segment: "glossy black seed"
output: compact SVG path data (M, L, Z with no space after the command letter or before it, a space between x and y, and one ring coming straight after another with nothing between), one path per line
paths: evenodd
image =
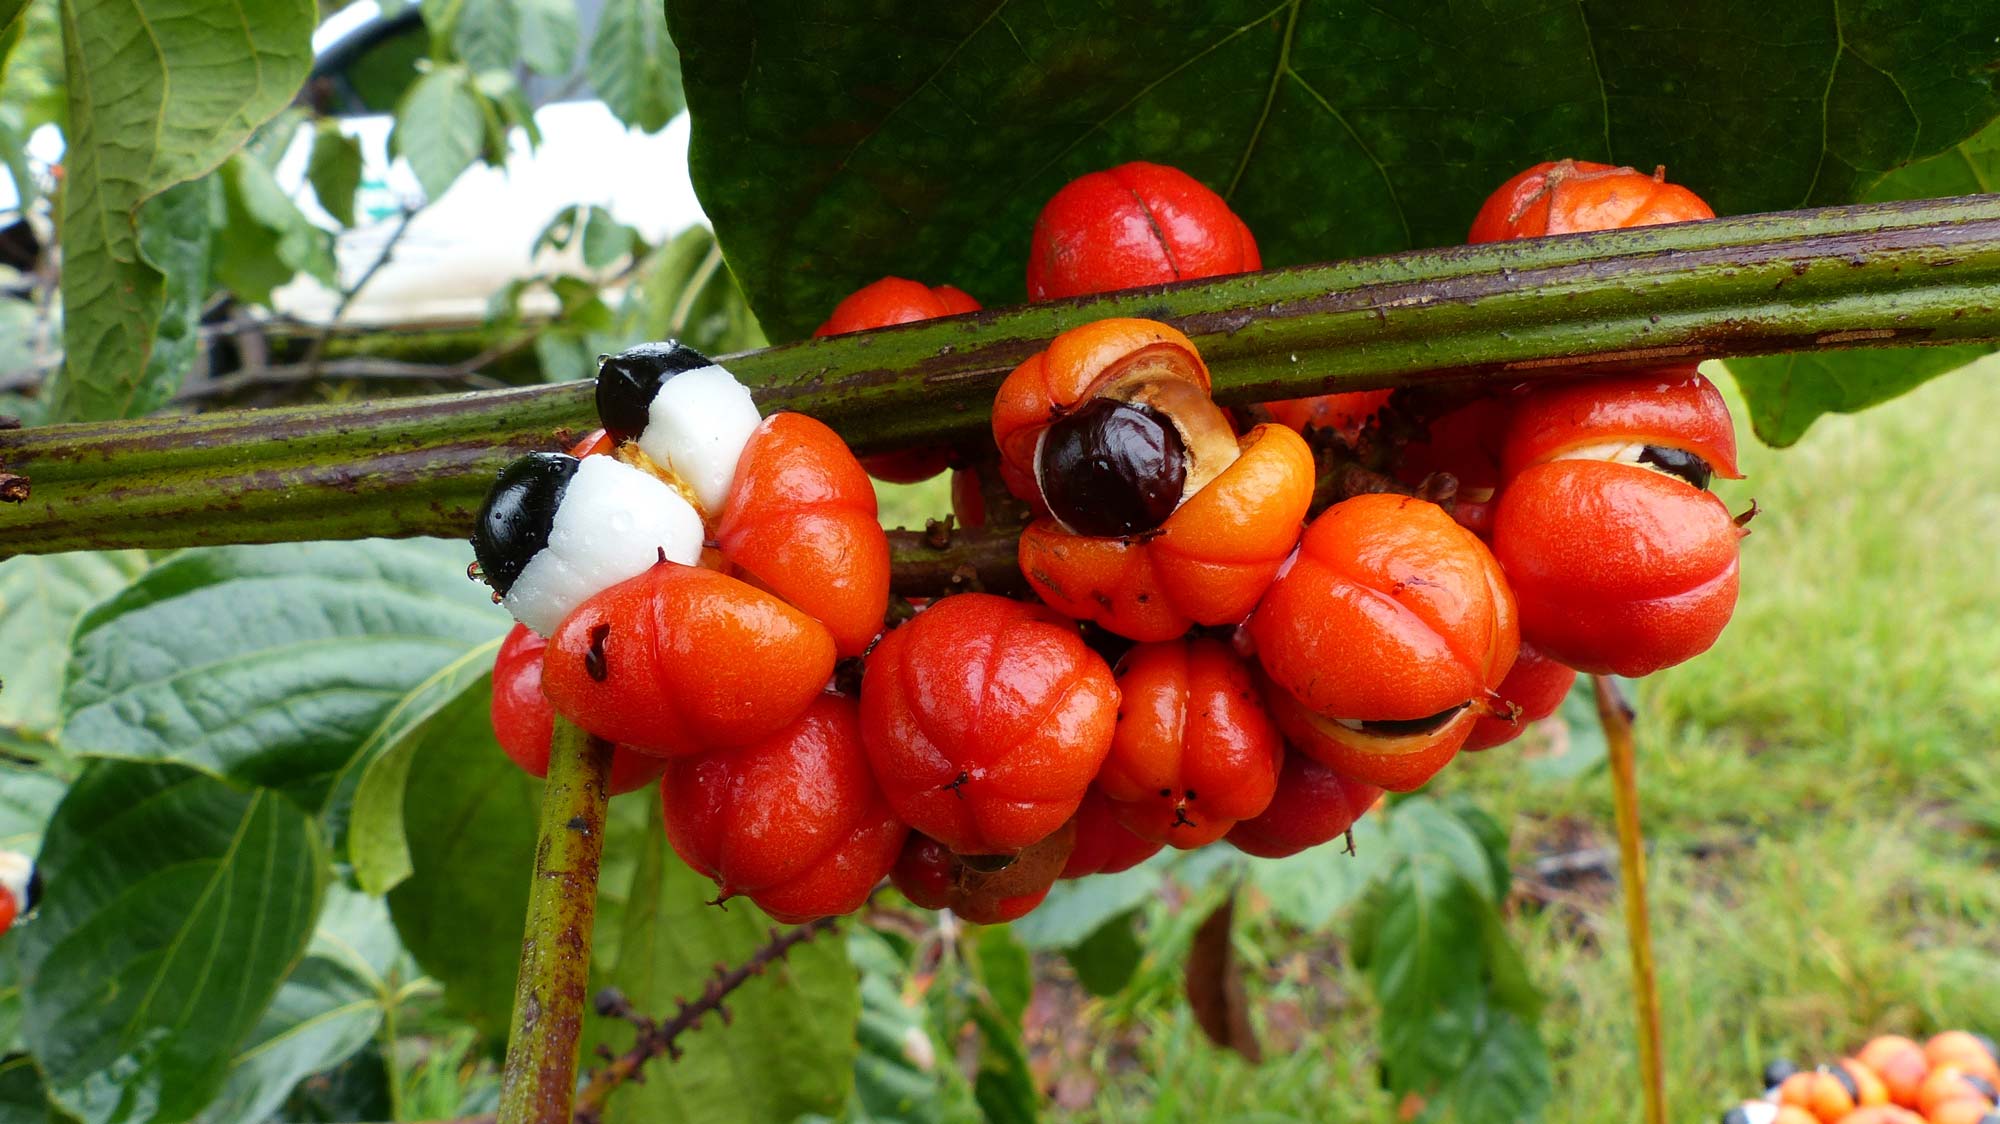
M1044 496L1053 514L1073 531L1088 536L1117 537L1141 534L1159 528L1178 506L1187 476L1187 456L1183 441L1165 414L1150 406L1098 399L1050 425L1041 447L1038 465Z
M601 360L596 382L595 399L599 420L616 442L636 438L646 427L652 402L661 386L675 375L712 365L711 359L675 340L643 344Z
M1003 854L999 855L961 855L958 860L969 869L980 873L991 874L1005 870L1015 862L1018 856L1013 854Z
M41 898L43 890L43 882L40 867L32 867L30 873L29 878L25 887L25 899L18 904L18 912L25 914L32 909Z
M1429 716L1415 719L1399 720L1375 720L1361 722L1362 729L1368 733L1385 736L1403 736L1432 733L1446 725L1470 704L1461 703Z
M1775 1088L1788 1078L1799 1072L1797 1065L1788 1058L1775 1058L1767 1064L1763 1072L1764 1088Z
M1983 1077L1973 1074L1964 1074L1964 1081L1989 1100L2000 1099L2000 1092L1993 1083Z
M1860 1091L1854 1076L1848 1072L1845 1066L1839 1065L1821 1067L1822 1071L1830 1074L1840 1083L1847 1095L1850 1102L1858 1102L1860 1097Z
M576 458L556 453L534 453L521 457L502 470L481 507L471 539L482 577L499 595L505 596L534 555L546 546L556 510L580 462Z
M1713 470L1704 459L1689 451L1665 446L1646 445L1639 456L1638 462L1679 478L1699 489L1706 490L1709 486Z

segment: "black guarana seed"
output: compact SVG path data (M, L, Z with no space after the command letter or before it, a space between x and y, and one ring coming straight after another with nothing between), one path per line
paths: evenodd
M1361 722L1362 730L1372 734L1395 737L1432 733L1446 725L1470 704L1461 703L1429 716L1404 720L1371 720Z
M1798 1066L1788 1058L1773 1058L1763 1070L1763 1080L1765 1089L1774 1088L1790 1077L1799 1072Z
M1709 486L1713 470L1705 460L1692 452L1667 446L1646 445L1638 456L1638 463L1653 467L1667 474L1675 476L1700 489L1706 490Z
M1988 1100L2000 1099L2000 1092L1992 1082L1981 1076L1973 1074L1964 1074L1963 1080Z
M40 867L33 867L30 871L30 875L25 888L25 899L19 903L18 909L20 913L27 913L41 898L43 890L43 882Z
M546 546L556 510L580 462L576 458L557 453L531 453L514 461L501 471L480 509L471 540L482 578L500 596L505 596L535 554Z
M1018 856L1013 854L999 854L995 855L959 855L960 862L967 868L980 873L991 874L1005 870L1015 862Z
M1977 1124L2000 1124L2000 1112L1989 1112L1981 1117Z
M646 427L652 402L663 384L678 374L712 365L711 359L676 340L642 344L601 360L595 388L595 402L600 422L615 442L636 438Z
M1846 1093L1850 1103L1858 1103L1860 1098L1860 1092L1858 1084L1852 1074L1843 1065L1821 1066L1822 1071L1831 1075L1839 1082Z
M1159 528L1177 508L1187 476L1187 453L1178 431L1161 411L1149 406L1099 398L1050 425L1042 444L1038 464L1044 496L1053 514L1072 530L1091 537L1116 537L1142 534Z

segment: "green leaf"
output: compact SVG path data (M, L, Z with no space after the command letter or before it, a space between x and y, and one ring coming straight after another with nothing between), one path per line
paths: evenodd
M64 667L77 618L91 605L121 588L146 567L143 554L136 551L82 552L43 556L23 555L0 562L0 651L9 654L0 684L0 725L16 737L45 740L51 737L61 718L60 698Z
M35 1067L33 1059L24 1053L0 1059L0 1124L57 1124L61 1119L50 1103L41 1076Z
M304 272L330 288L338 287L330 234L311 223L286 194L263 163L247 153L239 153L226 162L222 172L226 225L217 233L217 278L240 298L251 303L269 305L272 291Z
M69 786L61 779L48 771L0 763L0 849L32 855L38 850L45 828ZM0 1054L5 1054L4 1044L0 1044Z
M1171 163L1223 193L1255 233L1268 267L1460 242L1485 195L1531 162L1566 156L1666 168L1726 214L1853 200L1884 172L1955 146L2000 113L1990 67L2000 56L2000 7L1983 0L1899 0L1833 8L1819 0L1594 0L1562 5L1414 3L1373 15L1337 5L1244 0L1172 8L1137 0L1090 5L933 4L911 0L743 10L696 0L668 0L695 125L690 159L700 197L763 324L780 340L805 336L847 292L887 274L955 284L992 305L1020 300L1030 229L1043 202L1076 175L1137 159Z
M87 1123L188 1119L214 1096L227 1074L231 1053L252 1029L307 945L326 876L326 859L307 815L269 790L240 791L191 770L107 762L87 771L58 809L39 859L45 893L34 924L23 929L20 951L27 1030L56 1101Z
M358 139L343 134L336 120L324 119L317 124L308 162L307 176L320 206L345 227L355 226L355 200L363 172L363 157Z
M706 354L723 354L762 347L768 342L727 267L709 229L696 225L676 235L650 254L641 267L635 297L636 311L635 336L640 339L680 338Z
M1380 908L1375 912L1366 966L1381 1008L1379 1031L1383 1056L1397 1091L1420 1090L1448 1077L1464 1065L1474 1046L1477 1014L1484 1002L1481 916L1489 907L1476 888L1448 864L1430 856L1414 855L1391 875L1384 887Z
M1021 1041L1019 1023L985 1002L973 1006L972 1019L980 1033L981 1043L973 1094L988 1124L1029 1124L1040 1119L1040 1096Z
M1432 1100L1430 1119L1447 1119L1461 1124L1515 1124L1542 1119L1553 1092L1550 1058L1533 1025L1508 1010L1481 1010L1472 1050L1464 1065Z
M254 128L286 106L307 76L317 9L312 0L244 0L222 7L149 0L141 11L131 0L61 0L69 116L62 213L65 368L60 395L60 417L72 420L138 416L165 400L159 369L147 367L168 290L152 247L142 247L140 214L144 204L174 185L212 171Z
M477 736L476 724L489 721L486 709L491 697L491 667L501 641L497 638L472 648L440 669L405 695L374 729L357 759L368 761L354 790L346 841L357 884L368 893L384 894L408 877L413 868L405 831L405 798L412 761L429 739L427 729L433 721L446 717L444 736Z
M1354 855L1349 855L1338 841L1277 860L1259 860L1247 864L1247 879L1263 894L1280 917L1306 931L1318 931L1329 925L1337 914L1365 892L1373 880L1385 874L1394 856L1386 828L1386 816L1370 815L1353 825Z
M532 69L546 76L563 78L574 69L581 40L575 4L570 0L515 0L518 15L521 59Z
M1059 949L1071 947L1084 941L1110 919L1133 910L1157 894L1160 888L1163 859L1156 858L1124 872L1056 882L1040 907L1010 925L1013 936L1031 949Z
M1754 431L1768 446L1785 447L1797 442L1817 418L1827 413L1853 413L1896 397L1936 377L1958 370L1992 353L1987 345L1961 345L1944 347L1791 354L1727 360L1726 366L1744 394Z
M857 1031L858 1050L855 1061L855 1088L844 1118L856 1124L903 1122L910 1124L937 1124L964 1117L948 1113L943 1102L955 1071L939 1064L939 1050L930 1032L925 1005L907 998L900 984L908 968L883 936L865 928L851 928L846 938L850 957L861 972L861 1006Z
M660 130L684 106L680 55L668 31L663 5L657 0L606 0L589 51L586 65L596 92L613 114L628 125L650 133ZM736 10L746 23L754 22L747 11Z
M1422 859L1450 870L1488 901L1498 901L1500 896L1496 883L1501 876L1496 873L1485 842L1474 828L1451 810L1431 798L1420 796L1397 803L1388 817L1388 831L1396 852L1408 861Z
M1108 921L1080 943L1065 950L1064 955L1087 993L1100 997L1115 994L1131 981L1145 953L1134 932L1136 912L1128 912Z
M441 197L462 172L479 156L485 147L486 125L483 101L475 91L470 72L463 66L438 66L417 80L405 95L396 112L396 123L391 140L391 150L407 159L426 197L433 201Z
M214 216L217 185L211 176L174 186L144 204L140 211L139 240L142 257L162 278L162 300L156 338L130 409L131 414L148 413L166 404L181 387L200 350L199 325L210 290L211 261L215 239ZM66 377L58 383L58 412L67 412L61 401L75 384Z
M494 739L485 694L467 690L423 726L408 751L407 785L402 805L411 872L389 895L390 911L403 942L427 974L444 984L447 1004L491 1038L504 1039L508 1026L533 867L542 783L524 773L505 756Z
M614 219L609 212L600 207L591 206L586 209L582 234L581 252L586 265L593 269L602 269L631 253L636 241L636 232L630 227Z
M458 18L452 29L452 42L455 54L475 72L512 69L521 53L522 42L514 0L465 0L458 8Z
M1009 1022L1018 1024L1024 1016L1033 991L1034 973L1028 950L1015 938L1006 925L980 926L965 946L970 956L975 975L993 1002L998 1013Z
M677 1041L686 1053L675 1065L653 1067L644 1085L623 1090L610 1102L610 1121L698 1120L709 1122L790 1120L804 1113L836 1113L847 1099L854 1075L859 988L842 941L824 935L794 948L783 960L732 994L730 1023L708 1022ZM625 905L615 961L602 963L602 982L620 989L638 1009L663 1017L675 1009L680 997L697 995L720 964L738 965L771 938L772 921L747 901L735 900L725 909L706 904L716 894L713 883L683 866L667 847L654 802L648 804L651 828L645 833ZM630 1031L607 1020L588 1028L593 1038L620 1050L629 1044Z
M6 39L9 51L21 31L24 16L28 9L30 0L0 0L0 38ZM4 66L6 55L0 52L0 67Z
M435 540L370 541L194 549L172 556L79 621L64 694L64 744L75 753L186 765L239 782L272 785L316 811L357 781L369 755L384 748L385 732L428 680L502 633L508 622L479 585L464 578L465 545ZM335 800L330 817L338 821L343 807Z
M335 885L330 888L305 957L290 973L254 1030L236 1052L222 1094L199 1118L206 1124L228 1124L264 1120L280 1107L300 1080L338 1065L372 1041L382 1020L385 1004L391 1000L389 979L402 952L383 901Z

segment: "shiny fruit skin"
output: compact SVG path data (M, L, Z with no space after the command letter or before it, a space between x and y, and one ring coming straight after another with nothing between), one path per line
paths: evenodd
M1954 1063L1935 1064L1919 1088L1917 1108L1928 1118L1935 1119L1939 1114L1940 1106L1957 1101L1972 1101L1991 1108L1995 1101L1995 1085L1981 1074L1970 1071Z
M1087 792L1074 817L1075 833L1074 845L1061 873L1060 878L1071 879L1097 874L1118 873L1136 866L1161 850L1166 845L1159 841L1145 839L1131 832L1119 819L1112 804L1094 784Z
M1450 473L1459 487L1451 511L1454 519L1483 538L1491 535L1493 512L1502 477L1501 458L1511 419L1511 401L1502 395L1482 395L1437 416L1428 423L1423 434L1404 444L1394 475L1397 479L1415 488L1435 473Z
M896 277L885 277L855 291L837 305L827 320L814 331L814 337L819 338L955 315L981 310L979 302L961 290L949 285L926 286L919 282Z
M1394 393L1390 390L1370 390L1338 393L1267 402L1262 405L1275 422L1303 435L1310 428L1333 430L1351 442Z
M1049 519L1037 520L1021 537L1017 555L1023 574L1043 601L1069 617L1093 621L1119 635L1142 642L1172 640L1196 624L1235 624L1250 614L1297 543L1311 500L1314 476L1312 455L1302 439L1286 428L1260 425L1243 439L1243 451L1222 473L1181 504L1156 535L1141 539L1108 539L1075 535Z
M749 745L791 724L820 693L830 677L836 657L834 641L823 625L780 599L729 576L706 569L662 563L585 601L555 632L544 660L543 689L556 710L595 735L651 753L669 756Z
M867 658L861 700L863 732L871 763L899 817L959 854L997 855L1017 852L1055 832L1071 819L1110 748L1120 694L1103 659L1084 645L1073 624L1047 609L985 594L969 593L944 598L884 637Z
M1082 176L1062 188L1042 209L1032 232L1026 284L1031 301L1039 301L1260 270L1261 258L1249 230L1220 196L1180 170L1162 165L1136 162Z
M1575 670L1552 659L1524 639L1520 643L1515 662L1495 691L1500 700L1519 709L1511 716L1480 715L1475 721L1462 750L1477 752L1512 742L1531 724L1553 714L1570 692L1576 677Z
M909 829L892 814L871 773L861 743L855 702L823 694L790 726L749 746L672 760L662 783L662 804L668 841L687 865L717 882L722 898L745 895L780 922L792 924L855 911L896 862Z
M1490 195L1473 222L1467 241L1475 244L1521 238L1708 219L1715 217L1712 209L1689 189L1665 182L1662 171L1649 176L1634 169L1573 160L1540 163L1511 178Z
M890 874L892 883L917 906L932 909L949 909L964 920L979 924L998 924L1018 919L1039 905L1063 870L1073 848L1075 833L1074 823L1066 823L1054 833L1023 850L1000 870L983 870L972 865L938 841L912 832Z
M1598 451L1644 447L1692 452L1722 476L1736 475L1733 427L1720 397L1705 380L1687 370L1665 370L1532 393L1516 403L1502 465L1506 475L1494 523L1493 546L1520 601L1522 635L1550 656L1580 671L1637 677L1684 661L1712 646L1732 615L1738 589L1738 528L1720 499L1684 479L1622 460L1600 459Z
M950 285L928 286L902 278L885 277L850 294L814 332L814 337L825 337L977 311L982 307L973 297ZM861 457L861 463L871 477L893 483L910 484L929 479L948 467L952 458L951 449L933 446Z
M494 662L490 716L496 739L505 754L531 776L546 779L553 728L554 709L541 689L543 658L548 642L517 622L504 639ZM607 783L608 793L617 796L647 786L665 771L667 760L617 745L613 751Z
M879 521L874 487L843 441L823 423L798 413L777 413L763 420L743 450L715 536L717 545L739 577L772 592L825 625L842 656L859 656L880 631L889 596L889 547Z
M1991 1040L1962 1030L1948 1030L1935 1035L1925 1043L1924 1050L1927 1059L1933 1067L1952 1065L1996 1083L2000 1083L2000 1059L1996 1059Z
M1358 495L1327 510L1309 527L1289 568L1276 580L1248 624L1259 661L1275 688L1267 693L1273 717L1292 747L1357 780L1403 792L1421 785L1457 752L1486 701L1514 663L1519 640L1513 596L1487 547L1433 504L1400 495ZM1434 730L1393 736L1349 729L1338 721L1393 722L1440 716L1454 707L1463 708Z
M1994 1103L1984 1098L1972 1097L1947 1100L1935 1105L1932 1114L1927 1118L1911 1114L1907 1119L1926 1124L1992 1124L1995 1113Z
M1236 823L1224 838L1239 850L1261 858L1282 858L1328 842L1350 830L1355 822L1381 799L1383 789L1339 774L1302 753L1287 753L1273 799L1261 815Z
M1135 834L1187 850L1221 839L1236 822L1261 814L1273 798L1284 747L1264 708L1251 668L1219 640L1184 639L1136 646L1121 659L1114 673L1122 695L1111 751L1100 769L1096 785L1111 801L1120 821Z
M1881 1078L1893 1103L1908 1108L1917 1107L1919 1090L1931 1066L1921 1045L1909 1038L1898 1035L1882 1035L1871 1039L1857 1055L1857 1059L1875 1071Z

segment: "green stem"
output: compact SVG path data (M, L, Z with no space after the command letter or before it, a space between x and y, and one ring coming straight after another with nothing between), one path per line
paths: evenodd
M728 359L768 408L797 409L829 422L863 452L926 443L979 441L998 380L1060 331L1108 315L1164 318L1190 333L1214 371L1219 400L1239 403L1351 389L1456 380L1515 380L1582 373L1609 363L1665 362L1788 351L2000 341L2000 195L1744 216L1691 224L1422 251L1014 308L770 348ZM495 470L522 451L555 448L593 423L588 383L356 404L0 431L0 470L29 478L27 502L0 505L0 555L101 547L148 547L465 532Z
M502 1076L498 1124L567 1124L571 1121L605 823L610 746L557 715L539 825L539 838L508 1045Z
M393 989L384 989L381 995L383 1002L383 1016L379 1029L380 1047L386 1080L392 1120L400 1121L404 1119L404 1106L403 1077L396 1053L396 1046L398 1038L397 1014L400 998Z

